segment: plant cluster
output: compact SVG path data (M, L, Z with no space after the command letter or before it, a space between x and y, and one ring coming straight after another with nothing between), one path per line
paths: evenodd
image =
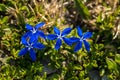
M0 0L0 80L119 80L120 78L120 17L119 19L120 9L119 0L112 0L114 1L106 0Z
M38 40L39 36L44 39L48 38L46 39L51 40L56 40L55 49L58 50L62 44L62 40L63 41L68 45L70 46L74 43L77 43L74 49L74 52L76 52L80 49L82 48L82 42L84 42L85 47L88 52L90 51L90 44L85 40L91 37L92 35L92 33L90 32L88 32L84 34L82 34L82 31L78 25L77 30L77 32L80 38L75 37L73 36L69 38L65 37L66 35L70 33L72 29L70 28L65 28L62 32L61 34L60 30L56 27L54 27L54 33L56 34L47 34L47 36L45 36L44 32L43 32L40 30L38 29L44 25L44 23L42 22L40 23L39 23L34 27L30 26L32 25L26 24L26 29L29 30L29 31L24 34L21 39L22 44L25 45L25 48L24 48L20 51L18 55L21 56L25 55L28 51L30 52L30 56L33 62L34 61L36 60L36 55L34 50L33 50L34 48L39 49L43 49L45 47L42 43L38 42Z

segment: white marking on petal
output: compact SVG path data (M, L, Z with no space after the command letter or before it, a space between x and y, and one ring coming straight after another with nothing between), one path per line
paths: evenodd
M63 35L62 37L60 33L60 35L57 34L58 37L56 37L62 40L63 40Z
M29 44L28 42L28 46L26 46L28 49L29 50L33 48L33 45L32 47L33 43Z
M33 28L33 30L31 30L33 34L36 33L37 29Z

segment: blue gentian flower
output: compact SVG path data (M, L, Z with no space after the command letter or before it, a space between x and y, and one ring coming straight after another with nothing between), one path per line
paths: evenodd
M47 37L49 40L56 40L55 49L58 50L62 44L62 40L63 41L68 45L72 45L71 41L69 40L70 39L65 37L65 36L70 33L72 29L70 28L65 28L62 32L61 34L60 30L56 27L54 27L54 33L56 34L48 34Z
M24 34L21 39L22 44L25 45L25 48L21 49L18 55L18 56L22 56L26 54L28 52L30 52L30 56L33 62L34 61L36 60L36 54L34 50L35 48L38 49L43 49L45 46L41 43L36 41L32 42L31 41L27 39L27 35L29 34Z
M38 38L39 36L43 38L44 39L45 39L45 35L43 31L39 30L39 28L43 26L45 23L44 22L40 22L42 23L37 23L39 24L35 25L35 27L30 26L32 25L26 24L26 29L29 31L27 33L30 38L30 41L33 40L31 41L38 40Z
M92 32L87 32L84 34L83 35L82 31L78 25L77 29L77 33L80 38L78 38L74 37L70 38L72 42L76 42L75 49L74 47L74 52L76 52L82 48L82 43L84 43L85 48L89 53L90 49L90 44L85 40L91 37L92 36Z

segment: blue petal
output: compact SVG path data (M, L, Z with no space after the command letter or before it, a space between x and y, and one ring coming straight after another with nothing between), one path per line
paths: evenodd
M57 39L55 47L56 50L58 50L62 44L62 40L61 39Z
M85 47L85 48L89 53L90 49L90 44L85 40L83 40Z
M80 39L75 37L70 37L72 38L69 38L72 43L80 41Z
M33 44L34 49L35 48L40 49L42 49L46 47L41 43L40 43L37 42Z
M30 56L33 62L34 61L36 60L36 54L34 50L32 49L30 49Z
M74 52L76 52L82 48L82 41L79 41L76 45L74 49Z
M82 31L78 25L77 29L77 33L81 38L83 34L82 35Z
M87 32L83 35L83 39L84 37L86 39L91 37L92 36L92 32Z
M31 33L33 32L30 31L26 32L26 37L28 37L29 36L33 34Z
M25 48L21 49L18 55L18 56L22 56L26 54L28 50L28 48Z
M26 32L28 33L23 34L23 37L22 35L21 40L22 44L27 45L27 40L31 35L32 34L31 31Z
M61 36L62 36L66 35L70 33L72 29L71 28L67 28L63 30Z
M46 23L42 22L40 23L39 23L34 27L37 29L41 27Z
M32 30L33 28L31 25L27 24L25 26L27 30Z
M63 39L66 44L71 46L72 44L71 40L68 38L63 37Z
M30 37L29 42L32 43L38 40L38 35L39 37L38 33L34 33L36 34L32 34Z
M22 44L27 45L27 39L29 35L27 34L29 33L25 33L21 38L21 40Z
M48 34L47 37L48 40L55 40L57 37L57 35L53 34Z
M54 27L54 33L60 35L60 30L56 27Z
M44 31L43 33L40 29L39 31L37 31L40 37L44 39L46 39L46 37L44 33Z

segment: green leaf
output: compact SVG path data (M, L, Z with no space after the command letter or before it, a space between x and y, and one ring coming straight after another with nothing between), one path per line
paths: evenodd
M2 4L0 4L0 11L6 11L6 7L7 9L6 5Z
M81 80L85 79L84 78L85 72L84 71L80 71L79 76Z
M111 69L116 70L117 69L117 65L115 61L109 58L106 58L107 66L108 64L108 69Z
M79 11L80 14L83 19L90 19L90 14L87 8L82 2L82 0L74 0L75 2L76 7Z
M117 48L120 49L120 47Z
M97 18L97 23L101 23L102 21L102 13L100 13Z
M18 18L19 25L24 26L25 26L25 20L23 14L21 14L20 10L17 14L17 18Z
M98 67L97 62L96 60L93 60L92 64L91 62L92 66L97 67Z
M115 62L119 63L120 65L120 54L116 54L115 57Z
M82 70L83 69L82 66L79 65L75 65L73 68L76 70Z
M4 24L8 22L9 18L10 17L6 16L2 19L2 24Z

